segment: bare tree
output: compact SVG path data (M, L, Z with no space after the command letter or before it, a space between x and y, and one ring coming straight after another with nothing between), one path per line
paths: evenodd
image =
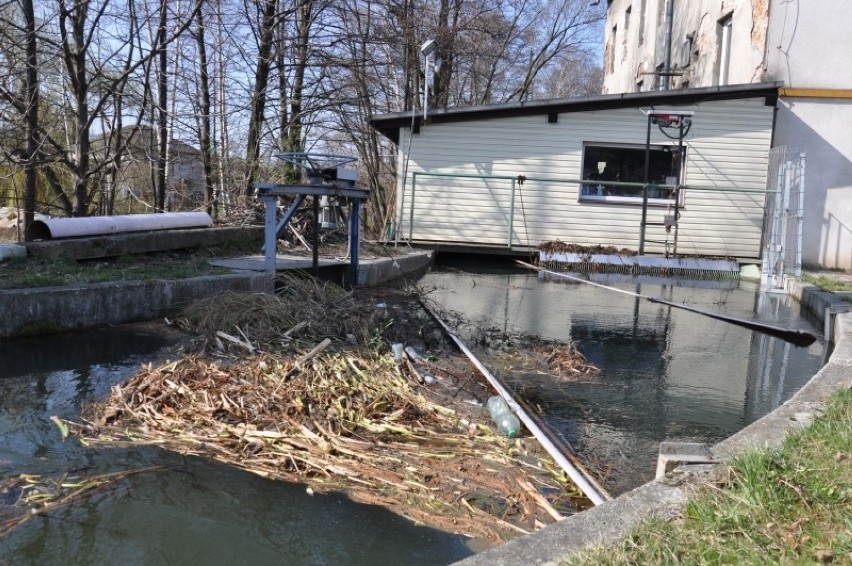
M264 0L261 26L259 32L258 54L254 79L254 89L252 97L246 154L246 168L243 186L243 191L247 198L254 189L254 180L258 168L261 149L261 131L265 117L265 108L267 97L267 90L271 65L273 42L278 14L277 9L278 4L277 0Z

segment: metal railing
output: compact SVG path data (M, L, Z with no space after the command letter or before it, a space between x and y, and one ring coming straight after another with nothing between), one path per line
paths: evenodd
M471 173L430 172L418 171L411 174L410 197L406 204L406 190L401 198L397 232L403 228L403 218L407 214L407 232L409 242L414 239L415 216L418 188L418 179L431 178L490 181L504 181L508 184L509 204L506 242L505 246L511 248L514 240L517 196L518 187L526 183L563 184L580 187L587 186L597 187L602 186L607 190L627 189L635 192L636 196L628 195L601 195L583 194L581 188L578 192L578 200L587 203L610 204L641 204L646 187L645 183L626 182L565 178L537 177L477 174ZM683 207L684 193L689 192L716 192L723 193L765 195L771 191L763 189L728 186L706 186L689 184L680 186L663 184L647 184L648 195L669 194L668 198L656 196L649 196L648 203L655 208L668 207ZM644 226L639 225L639 240L644 237Z

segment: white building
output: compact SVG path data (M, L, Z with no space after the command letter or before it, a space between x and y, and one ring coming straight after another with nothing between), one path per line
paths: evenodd
M806 153L803 259L806 264L852 270L852 135L852 35L852 2L815 0L608 0L604 64L604 93L622 93L670 88L674 89L781 81L772 147L785 147Z
M398 145L397 235L400 239L431 245L526 250L554 240L581 246L607 246L638 251L643 240L647 253L736 257L753 261L761 256L768 161L778 85L765 84L550 100L435 111L423 125L422 117L404 113L375 117L371 124ZM679 130L650 127L646 113L653 108L693 112L692 123L683 140L683 153L679 152ZM649 167L651 187L647 207L642 207L646 140L650 131ZM682 154L685 162L683 179L677 179ZM644 241L641 237L644 208L647 220Z

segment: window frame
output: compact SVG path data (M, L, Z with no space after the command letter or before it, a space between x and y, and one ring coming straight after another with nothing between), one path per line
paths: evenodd
M584 194L586 186L592 184L582 181L578 187L578 203L627 205L634 206L641 206L643 202L643 197L640 189L635 189L640 192L635 196L595 194ZM645 144L641 144L583 141L580 163L580 179L586 177L585 164L588 148L618 148L632 150L645 150ZM648 206L657 207L668 207L676 204L680 207L684 207L684 192L681 188L677 193L677 202L671 196L667 197L648 196L647 202ZM650 144L650 151L663 151L671 153L678 148L677 144L657 144ZM688 146L684 145L681 159L685 160ZM683 169L683 177L685 180L686 167L684 162ZM599 181L597 185L606 185L606 181ZM679 183L675 183L668 186L679 187ZM643 183L641 179L632 183ZM674 192L674 188L669 191Z

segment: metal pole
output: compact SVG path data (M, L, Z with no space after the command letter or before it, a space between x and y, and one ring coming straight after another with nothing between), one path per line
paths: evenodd
M684 134L684 123L682 118L679 124L678 154L679 156L679 164L677 185L674 192L675 201L674 212L674 226L673 249L673 257L677 257L677 248L679 224L679 200L680 188L683 184L684 178L684 171L685 159L683 142Z
M313 195L313 225L312 260L312 272L314 277L319 277L319 261L318 263L319 256L318 252L319 244L319 199L317 195Z
M277 236L276 231L276 197L272 195L264 195L262 198L265 208L265 243L264 247L265 261L265 271L274 273L276 269Z
M664 56L663 73L661 85L663 90L669 90L670 86L671 59L672 43L673 14L674 8L674 0L666 0L665 5L665 21L664 44Z
M357 280L359 257L359 247L360 209L361 199L355 198L351 200L349 247L350 255L349 278L348 284L352 288L357 287Z
M486 378L500 396L504 398L509 407L532 433L554 460L566 473L577 486L595 505L599 505L607 500L607 496L600 487L596 485L572 464L539 426L513 398L511 394L493 374L488 370L459 337L452 328L437 315L426 303L421 300L423 306L442 327L469 359Z
M796 256L795 275L796 278L801 278L802 274L802 242L803 236L805 185L805 174L806 156L804 152L800 152L798 158L799 169L798 184L798 191L797 230Z
M642 203L642 211L640 227L639 249L638 253L640 256L644 254L644 250L646 226L648 198L648 186L650 182L650 148L651 132L652 114L648 113L646 140L644 172L644 179Z

